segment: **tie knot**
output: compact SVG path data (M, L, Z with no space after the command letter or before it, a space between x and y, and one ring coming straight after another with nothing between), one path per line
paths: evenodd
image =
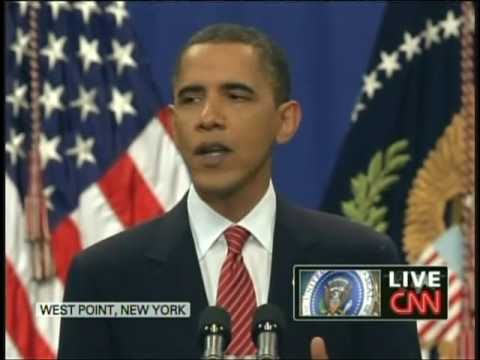
M250 234L250 232L244 228L237 225L235 225L228 228L224 233L224 235L227 241L228 247L228 251L236 255L240 254L244 245Z

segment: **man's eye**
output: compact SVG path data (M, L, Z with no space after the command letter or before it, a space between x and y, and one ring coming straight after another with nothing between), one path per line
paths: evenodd
M200 99L200 97L198 96L185 96L181 98L180 99L180 103L183 104L190 104L198 102Z
M248 101L249 99L249 97L247 95L235 93L229 93L229 98L236 101Z

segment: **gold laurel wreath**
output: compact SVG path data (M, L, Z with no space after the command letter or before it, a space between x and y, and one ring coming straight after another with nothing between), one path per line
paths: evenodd
M371 227L377 231L383 233L387 232L388 226L388 222L386 216L388 212L388 207L380 205L382 199L381 195L400 179L398 173L406 164L410 160L410 156L404 152L408 146L408 141L404 139L392 143L385 152L377 151L372 158L370 162L366 173L360 173L351 179L351 190L353 194L353 199L341 203L342 209L342 213L351 220Z
M404 248L408 261L412 263L416 261L424 248L439 237L446 229L444 217L447 203L466 193L463 177L463 168L466 161L464 135L464 121L460 114L455 114L451 123L437 141L435 148L429 154L422 167L418 171L408 196L403 239Z

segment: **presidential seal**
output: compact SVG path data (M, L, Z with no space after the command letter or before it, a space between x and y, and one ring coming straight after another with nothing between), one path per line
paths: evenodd
M302 296L302 316L318 316L322 317L341 316L379 316L379 277L374 275L374 271L368 270L317 270L311 277Z

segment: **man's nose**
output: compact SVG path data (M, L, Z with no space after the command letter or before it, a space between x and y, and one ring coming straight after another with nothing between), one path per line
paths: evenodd
M209 129L219 127L223 127L225 123L224 115L219 99L212 97L207 98L201 111L200 116L199 126L204 129Z

